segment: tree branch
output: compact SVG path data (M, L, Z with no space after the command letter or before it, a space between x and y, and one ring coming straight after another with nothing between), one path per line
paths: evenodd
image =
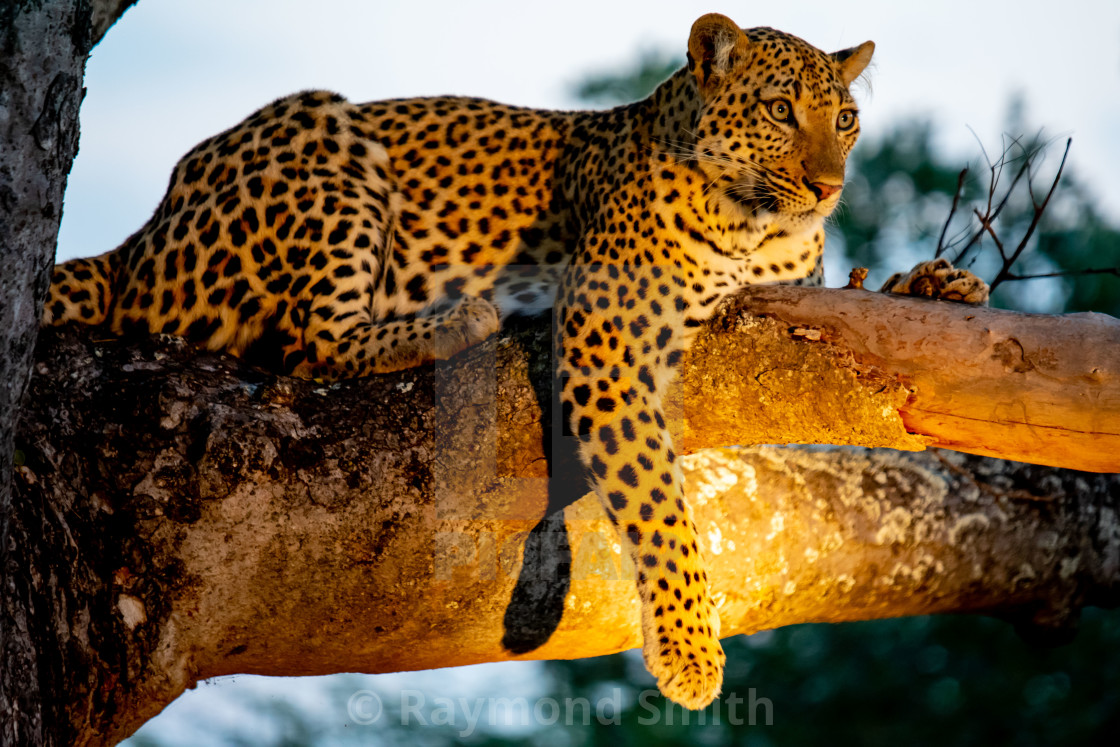
M31 394L17 443L24 465L17 470L13 544L30 576L8 582L28 599L50 649L43 657L61 743L104 743L124 737L200 678L235 672L296 675L348 671L397 671L514 658L501 644L509 629L538 631L544 643L524 658L574 658L638 646L638 603L617 541L596 500L586 496L565 507L561 520L541 522L562 486L583 486L579 472L554 465L551 496L544 448L551 369L548 324L526 322L444 364L330 386L261 374L176 340L94 341L75 332L44 330ZM727 635L809 620L848 620L954 610L999 612L1035 632L1067 631L1083 604L1116 605L1120 578L1120 482L1115 475L1090 475L957 455L765 450L702 451L686 462L686 480ZM965 329L982 328L994 350L1008 328L1029 340L1028 320L996 312L847 291L760 289L744 302L776 316L764 320L733 309L703 335L683 370L674 426L685 449L752 440L774 428L772 439L922 445L897 413L928 390L922 373L898 374L897 361L924 366L920 353L941 338L934 360L942 369L958 367L969 338L942 327L939 338L906 335L960 311ZM872 354L900 331L908 345L878 363L838 345L855 335ZM1044 359L1024 372L996 357L1005 389L1052 370ZM812 309L816 325L789 320Z
M1069 138L1066 143L1062 158L1049 190L1040 204L1035 198L1029 170L1028 175L1027 187L1032 206L1032 215L1031 220L1019 244L1010 255L1004 255L1001 248L1001 256L1003 256L1003 266L990 285L993 290L1006 280L1011 268L1019 258L1027 247L1028 243L1038 226L1059 184L1073 139ZM986 227L995 239L995 234L988 221ZM1025 165L1030 166L1029 156Z
M129 8L136 4L137 0L92 0L92 24L93 28L92 39L93 46L98 44L111 27L118 21Z
M683 399L690 407L684 427L686 450L731 443L830 443L913 449L935 446L1010 459L1097 472L1120 472L1120 320L1100 314L1035 315L849 290L842 291L775 286L751 289L715 327L738 334L701 335L692 364L682 375Z

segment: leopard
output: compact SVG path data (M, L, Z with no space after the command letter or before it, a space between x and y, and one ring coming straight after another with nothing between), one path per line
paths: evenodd
M685 64L641 101L599 111L542 111L460 96L397 99L356 104L331 91L304 91L275 101L189 151L175 166L163 201L143 227L108 254L56 265L42 323L97 325L114 334L176 335L285 375L330 381L376 375L442 361L490 337L512 316L552 312L559 407L591 486L632 561L641 610L644 661L666 697L691 709L705 707L720 693L725 662L718 616L665 411L665 394L694 336L725 298L755 283L821 284L826 220L841 200L847 158L860 133L859 111L850 89L872 61L872 41L830 54L772 27L742 28L726 16L707 13L690 27ZM937 261L891 281L891 288L982 302L983 280Z

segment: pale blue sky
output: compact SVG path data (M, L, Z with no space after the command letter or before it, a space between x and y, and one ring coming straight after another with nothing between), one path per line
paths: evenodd
M478 95L520 105L564 108L574 106L568 87L588 72L620 68L646 46L683 51L691 21L706 11L720 11L746 26L772 25L830 50L872 39L877 43L872 92L861 94L863 132L871 136L902 116L933 115L941 143L971 157L978 153L970 126L990 150L999 148L1002 121L1012 91L1025 95L1029 121L1055 136L1073 135L1073 168L1098 188L1105 211L1120 216L1120 52L1120 4L1114 0L1019 1L949 0L925 3L878 0L752 2L567 0L556 4L505 0L394 2L382 0L141 0L94 51L87 70L81 146L65 203L59 258L97 254L114 247L143 224L158 203L173 165L196 142L235 123L269 100L302 88L332 88L355 100L447 93Z

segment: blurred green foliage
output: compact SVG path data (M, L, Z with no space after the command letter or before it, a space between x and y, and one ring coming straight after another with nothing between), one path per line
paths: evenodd
M1087 610L1076 644L1053 649L1038 649L1021 642L1004 622L973 616L924 617L856 623L803 625L725 640L728 664L722 699L709 707L704 724L692 713L690 726L680 725L686 714L676 706L675 726L649 722L648 712L635 703L622 714L621 725L592 725L572 729L565 744L610 746L694 743L700 745L852 745L857 747L1008 745L1022 746L1102 744L1120 728L1120 617L1097 610ZM555 681L565 683L554 694L593 692L605 682L638 682L640 687L653 688L652 678L640 672L639 656L631 655L546 664ZM749 707L753 691L756 708L740 707L743 723L730 723L728 697L738 695ZM772 722L767 726L763 697L771 704Z
M684 59L657 49L648 48L639 52L637 60L628 68L623 71L589 75L571 87L573 95L585 105L595 107L609 107L642 99L684 64Z

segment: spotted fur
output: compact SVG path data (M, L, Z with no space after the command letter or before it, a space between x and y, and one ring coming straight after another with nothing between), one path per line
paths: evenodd
M903 295L928 297L976 305L987 305L989 298L989 286L981 279L969 271L953 267L949 261L943 258L920 263L907 273L895 273L882 286L881 291Z
M173 333L301 377L345 378L396 370L450 356L496 331L501 317L556 307L556 346L565 422L580 440L582 461L637 567L646 663L667 696L691 708L703 707L719 693L724 661L717 616L662 406L663 392L691 339L722 298L751 282L819 282L824 220L840 200L846 158L860 131L849 86L871 60L872 43L828 55L797 38L768 28L744 30L716 13L695 22L688 43L688 63L645 100L608 111L558 112L523 109L470 98L424 98L354 104L330 92L310 91L279 100L190 151L176 166L164 201L146 225L112 253L57 266L43 321L104 324L113 332Z

